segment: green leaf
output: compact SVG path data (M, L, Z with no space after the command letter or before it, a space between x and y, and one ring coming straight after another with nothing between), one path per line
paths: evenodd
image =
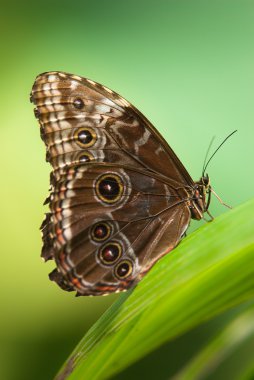
M240 356L241 366L238 363L237 370L234 374L234 379L239 378L236 372L240 372L239 379L248 378L250 371L253 371L254 366L253 359L253 351L251 350L248 358L245 352L241 357L240 353L248 346L250 339L252 344L254 340L254 304L252 303L246 310L242 310L239 314L235 315L233 319L214 337L193 357L188 364L171 379L174 380L182 380L205 379L212 375L215 379L217 378L216 371L219 366L225 362L229 361L233 368L232 357L235 351L238 351L237 356ZM244 356L246 360L242 360Z
M205 225L189 236L170 254L161 259L134 289L123 294L119 298L86 334L64 365L60 372L58 379L78 380L87 379L107 379L121 371L160 346L230 308L254 297L254 199L247 203L223 215L212 222Z

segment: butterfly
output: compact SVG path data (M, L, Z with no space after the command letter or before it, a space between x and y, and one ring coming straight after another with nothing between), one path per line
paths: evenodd
M31 100L35 105L35 115L39 122L41 137L46 146L46 159L53 167L50 177L50 194L44 203L49 203L49 210L41 226L43 242L42 257L46 260L54 259L57 268L48 276L66 291L76 291L76 295L103 295L114 292L124 291L138 283L141 279L161 257L172 250L182 239L189 225L191 218L200 220L209 207L211 190L209 177L203 173L200 181L194 182L182 163L157 130L132 104L107 87L88 79L63 72L47 72L37 76L31 92Z

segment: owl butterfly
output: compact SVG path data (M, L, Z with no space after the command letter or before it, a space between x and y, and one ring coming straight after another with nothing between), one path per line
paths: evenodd
M78 295L101 295L125 290L135 285L162 256L169 252L180 242L192 218L200 220L208 209L211 190L208 176L203 175L199 181L194 182L183 165L163 138L148 120L130 103L113 91L91 80L62 72L48 72L37 76L32 89L31 100L35 105L35 116L39 120L41 135L47 150L46 159L52 166L50 195L44 203L49 203L50 211L46 215L41 227L43 238L42 256L45 260L54 259L57 268L48 276L63 289L69 291L75 290Z

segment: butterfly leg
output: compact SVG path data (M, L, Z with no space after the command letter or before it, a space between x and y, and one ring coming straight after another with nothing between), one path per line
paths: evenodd
M230 209L232 209L232 206L228 205L225 203L223 201L213 189L211 187L211 191L219 201L222 205Z
M208 209L207 211L206 211L209 216L211 219L207 221L210 222L214 220L214 218L210 212L209 211Z

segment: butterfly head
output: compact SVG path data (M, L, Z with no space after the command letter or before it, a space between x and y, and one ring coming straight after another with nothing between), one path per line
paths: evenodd
M191 210L191 214L193 219L199 220L203 218L203 214L208 210L210 204L211 194L211 190L210 179L208 175L207 174L203 176L202 176L199 181L195 182L195 184L193 188L192 200L190 210Z
M193 188L193 192L191 198L191 206L190 204L191 216L192 218L198 220L202 219L205 212L207 212L212 219L214 218L211 215L208 210L210 204L211 196L211 192L215 195L221 203L227 207L231 208L230 206L226 205L214 191L210 184L210 180L208 174L204 174L211 160L214 156L222 146L236 131L236 129L226 137L213 153L207 161L208 154L212 144L214 138L212 139L206 154L202 171L202 175L199 181L195 182Z

